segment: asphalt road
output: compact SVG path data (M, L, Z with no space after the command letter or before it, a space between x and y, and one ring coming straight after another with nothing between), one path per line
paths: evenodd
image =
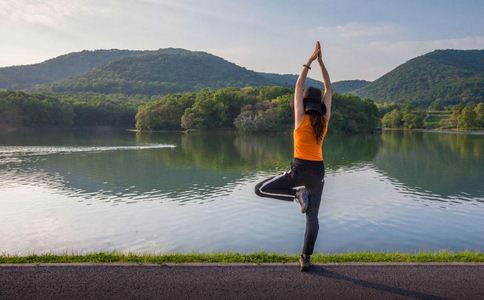
M263 299L271 298L284 299L484 299L484 264L424 264L410 265L406 264L380 265L331 265L315 266L309 273L301 273L296 265L112 265L66 265L0 265L0 299L188 299L231 299L235 298L250 299L256 298Z

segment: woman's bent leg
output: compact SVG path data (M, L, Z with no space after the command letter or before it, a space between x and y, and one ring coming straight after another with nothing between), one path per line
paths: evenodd
M294 181L291 170L278 175L274 176L264 180L255 186L255 192L258 196L271 198L288 201L293 201L296 191L293 189L294 185Z

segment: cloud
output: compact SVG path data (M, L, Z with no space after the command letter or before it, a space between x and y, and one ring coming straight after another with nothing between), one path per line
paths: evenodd
M226 24L231 23L239 24L249 26L258 26L260 27L265 26L259 20L251 17L250 13L250 8L245 7L239 3L234 3L230 1L225 1L221 2L202 0L194 1L162 0L141 0L141 2L174 11L182 17L187 17L187 14L191 14L210 19L222 21Z
M309 29L306 36L307 40L321 39L324 54L335 78L340 79L355 79L360 78L370 80L376 79L408 60L420 55L439 49L484 49L484 36L469 36L456 38L440 39L410 40L401 38L409 35L408 28L388 23L373 24L369 23L348 22L343 24L328 26L320 26Z
M349 52L346 48L339 46L333 50L340 53L333 54L338 58L337 66L343 68L340 72L345 73L344 78L364 78L370 80L374 80L409 60L416 57L438 49L460 49L464 50L471 49L484 49L484 36L470 36L468 37L450 39L418 40L392 41L385 40L371 41L367 43L354 44Z
M106 6L101 6L97 4L101 2L89 0L88 1L76 0L65 1L61 0L16 0L2 0L2 8L0 11L0 17L4 21L9 20L15 22L22 22L38 24L49 26L58 26L63 20L83 15L89 15L94 13L98 15L108 13Z
M351 22L343 24L332 26L319 26L312 30L312 33L332 34L344 38L367 38L381 36L390 34L395 33L396 29L395 25L389 24L376 24L366 23Z
M424 40L420 41L399 41L395 42L385 41L374 41L369 43L368 46L378 51L399 56L409 56L414 57L414 56L432 51L436 49L484 49L484 36L470 36L468 37L449 39Z
M232 47L214 48L208 48L203 51L205 51L212 54L223 57L236 57L249 56L254 54L255 50L254 48L245 46L240 46L236 47Z

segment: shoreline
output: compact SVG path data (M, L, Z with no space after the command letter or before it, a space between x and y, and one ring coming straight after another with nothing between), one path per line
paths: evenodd
M211 253L146 253L110 251L106 252L89 252L82 254L70 253L58 254L48 253L24 255L10 255L4 253L0 255L0 265L11 264L69 263L134 263L138 264L197 263L251 264L274 263L296 263L299 258L298 254L260 252L248 253L229 252ZM412 253L390 252L355 252L328 254L318 253L312 254L312 261L316 263L484 263L484 252L474 251L452 252L443 250L441 251L424 251Z
M484 135L484 130L477 130L461 131L454 129L424 129L420 128L416 129L392 128L381 128L373 132L357 133L353 133L348 135L374 134L377 134L386 131L416 132L442 133L453 134L481 135ZM205 130L201 129L179 130L145 130L129 129L125 129L125 131L137 133L183 133L208 132L224 132L229 133L254 134L262 133L260 132L248 132L240 131L233 129L227 129ZM264 131L264 133L270 132L273 133L286 133L291 131L285 130L280 130L276 131Z
M139 130L135 128L129 128L113 126L92 126L70 127L58 127L54 126L38 127L10 127L0 126L1 129L6 132L29 131L35 132L48 131L74 131L83 130L112 131L122 131L136 133L182 133L184 134L205 132L251 134L273 133L277 134L288 133L292 132L289 130L259 131L255 132L240 131L235 129L224 128L207 130L203 129L195 129L183 130L177 129L171 130L167 129L157 130ZM416 129L394 128L377 128L372 132L348 133L338 132L334 134L360 135L372 134L378 134L384 132L398 131L405 132L421 132L438 133L455 134L478 135L484 135L484 130L478 130L460 131L456 129L426 129L420 128Z
M440 133L459 134L480 135L484 135L484 130L478 130L460 131L456 129L427 129L419 128L415 129L395 128L382 128L381 131L392 131L413 132L419 132Z

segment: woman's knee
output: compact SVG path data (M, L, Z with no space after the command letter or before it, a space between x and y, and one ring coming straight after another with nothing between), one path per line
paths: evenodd
M261 197L266 197L268 196L264 193L268 190L267 182L273 178L273 177L265 179L264 180L256 184L255 188L254 189L255 194Z
M254 189L255 194L259 196L263 196L261 192L261 188L264 182L261 182L257 184L256 185Z

